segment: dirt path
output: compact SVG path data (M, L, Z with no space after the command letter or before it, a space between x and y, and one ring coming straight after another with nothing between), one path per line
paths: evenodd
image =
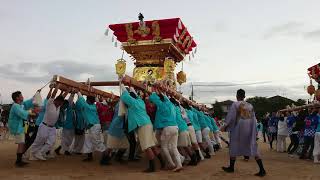
M225 180L232 179L261 179L252 175L257 172L257 167L254 160L245 163L240 157L236 164L236 173L232 174L225 174L220 167L228 163L226 147L211 159L204 161L195 167L186 167L181 173L176 173L161 171L151 174L146 174L141 172L145 167L145 161L125 164L120 164L113 162L111 166L105 167L99 166L97 158L94 162L88 163L81 162L82 156L74 156L68 157L60 156L53 160L49 160L45 162L31 162L29 166L22 169L18 169L13 166L15 155L16 147L13 142L0 142L0 180L5 179L26 179L35 180L52 179L56 180L73 179L101 179L124 180L122 179L139 180L149 179L156 180L165 180L169 179L180 180L193 180L204 179L202 180L221 179ZM308 179L320 180L320 165L315 165L310 161L303 161L296 158L290 158L284 153L279 153L269 150L266 144L260 142L260 147L268 174L264 179L279 179L286 180L297 179L310 180Z

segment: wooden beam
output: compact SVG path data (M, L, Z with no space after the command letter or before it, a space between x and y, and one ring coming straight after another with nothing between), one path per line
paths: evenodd
M320 103L310 103L312 104L302 105L304 106L299 106L292 108L290 108L279 110L279 112L288 112L301 110L311 108L320 108Z
M52 81L55 85L59 85L59 89L63 91L69 90L67 89L70 88L80 89L83 95L88 95L92 96L99 95L103 97L104 98L109 98L113 100L114 102L119 100L119 96L91 87L94 86L117 86L119 85L119 81L113 81L95 82L91 82L90 84L91 86L86 85L84 82L77 82L66 78L61 76L55 75ZM200 105L195 102L191 101L188 99L182 96L183 95L174 90L166 87L160 84L156 86L160 91L164 92L169 96L174 97L181 102L183 101L188 103L190 105L194 106L198 106ZM141 82L137 81L133 78L129 76L125 75L122 81L123 84L127 86L131 86L135 88L143 91L149 93L153 93Z
M182 96L183 95L174 90L169 88L167 88L161 85L158 85L157 88L158 88L163 92L164 92L168 95L172 97L175 97L178 101L182 102L182 101L186 102L190 105L194 106L198 106L200 105L195 102L193 102L186 98ZM149 93L153 93L152 92L148 90L144 84L138 81L137 81L131 77L126 75L123 79L122 81L124 85L131 86L137 89L142 90L145 92Z
M125 75L122 81L123 84L129 86L131 86L140 90L142 90L146 92L151 93L149 90L148 92L148 90L144 84L140 82L129 76Z
M102 81L100 82L90 82L90 86L119 86L119 81ZM82 84L86 84L86 82L78 82Z
M116 101L120 98L118 96L101 90L91 87L81 83L76 82L72 80L65 78L61 76L56 75L53 77L52 84L53 82L56 87L59 83L59 89L65 91L69 88L81 89L80 90L83 95L92 96L98 95L104 98L109 98L113 100L111 101Z

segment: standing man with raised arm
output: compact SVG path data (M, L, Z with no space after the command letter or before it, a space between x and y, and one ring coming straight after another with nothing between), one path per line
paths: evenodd
M23 124L25 120L26 120L31 116L33 116L37 113L31 110L28 111L24 110L24 108L23 103L24 99L21 92L19 91L15 91L17 92L12 93L12 99L14 102L11 107L8 121L8 125L10 133L15 136L15 143L18 144L17 151L17 158L15 163L16 167L23 167L29 163L27 163L22 161L22 156L25 151L25 137Z
M176 111L174 106L170 101L167 96L161 93L160 93L158 89L157 92L153 92L149 98L152 103L154 103L157 107L155 122L155 127L156 129L161 131L161 148L164 153L165 156L167 161L174 172L178 172L183 169L182 164L180 157L180 155L177 148L178 138L178 128L176 120ZM171 156L172 155L175 162L174 163L172 159Z
M150 118L147 113L144 101L138 96L132 87L130 94L126 89L122 83L121 85L121 89L123 93L120 98L123 102L128 108L128 131L129 133L136 130L140 144L141 148L145 153L149 161L149 167L143 172L155 172L155 157L158 157L162 166L165 166L160 154L159 150L155 147L156 143L155 137L153 131L153 127Z
M62 152L66 155L71 155L71 150L72 152L71 146L74 139L75 133L74 122L74 117L73 110L74 104L73 99L74 101L75 92L73 91L72 90L71 94L68 99L68 103L66 109L66 118L64 122L63 123L62 137L61 144Z
M95 97L93 96L87 96L87 100L84 99L80 91L78 93L78 103L79 107L83 109L82 114L86 123L86 126L88 130L88 135L85 139L85 143L84 147L83 152L87 154L87 158L82 161L84 161L88 162L93 161L93 153L94 151L98 151L102 153L102 157L100 163L101 165L105 165L108 163L106 163L108 158L106 152L106 148L101 138L100 134L101 130L101 126L99 120L97 109L95 103Z
M51 150L54 145L56 138L56 130L55 125L58 119L60 111L60 106L62 106L64 102L64 97L67 94L57 96L56 98L56 95L58 91L58 87L56 87L53 92L53 87L50 87L50 90L47 97L46 111L45 112L43 121L40 125L37 134L36 138L34 142L31 147L31 160L47 160L44 156L47 152Z
M258 152L258 146L256 140L257 131L256 126L257 122L254 111L252 105L244 101L245 97L245 91L240 88L237 92L237 102L233 103L227 116L225 121L225 125L221 128L222 132L226 130L230 132L230 145L229 147L230 163L229 167L222 167L223 170L228 173L234 173L234 166L237 156L254 156L258 165L260 170L254 175L262 177L266 175L266 172L263 166L262 161Z

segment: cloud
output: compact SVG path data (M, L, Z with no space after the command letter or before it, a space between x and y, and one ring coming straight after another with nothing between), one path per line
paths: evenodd
M266 32L263 36L264 39L268 39L276 37L301 37L305 39L312 40L316 39L320 39L320 29L318 29L311 31L307 31L304 24L300 22L288 22L288 23L276 26L273 27Z
M304 33L304 37L307 39L313 39L318 38L316 39L320 38L320 29L316 30Z
M0 65L0 75L5 78L22 82L31 83L36 83L49 81L55 74L63 76L67 78L73 79L77 81L84 80L87 78L92 77L93 80L113 80L117 78L113 68L110 65L102 64L80 63L72 60L58 60L42 63L24 62L17 64L4 64Z
M288 22L288 23L276 26L273 27L266 32L263 37L265 38L263 39L269 39L274 37L283 36L299 36L303 34L304 32L302 28L304 27L304 24L299 22Z
M261 96L264 97L270 97L278 95L290 98L296 100L300 98L305 99L309 97L304 89L304 84L300 84L292 86L285 86L280 84L278 85L271 82L263 82L243 83L221 82L209 82L205 83L200 83L201 86L193 86L194 94L194 99L199 102L204 103L214 103L217 99L218 101L231 100L235 100L235 95L237 90L241 88L245 90L247 97ZM191 95L191 84L182 85L181 90L186 97ZM193 83L198 85L199 83Z

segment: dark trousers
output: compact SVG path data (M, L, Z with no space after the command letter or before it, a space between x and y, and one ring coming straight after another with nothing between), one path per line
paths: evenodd
M36 138L39 126L35 126L34 128L29 128L27 134L25 134L25 153L28 150L33 143ZM30 135L31 133L31 137Z
M314 145L314 137L310 137L306 136L304 138L304 144L303 149L301 155L302 158L307 157L305 156L307 152L308 152L308 154L307 158L311 159L313 153ZM309 150L309 153L308 151Z
M271 150L272 149L273 141L276 140L277 140L277 133L270 133L269 136L269 141Z
M262 133L264 142L266 142L267 128L263 128Z
M131 160L135 158L135 152L137 143L135 137L134 131L131 132L126 134L127 138L129 142L130 147L129 154L129 160Z
M288 150L286 151L290 154L293 154L297 149L299 146L299 139L297 135L298 134L293 134L291 135L290 136L290 142L291 140L289 147L288 145Z

